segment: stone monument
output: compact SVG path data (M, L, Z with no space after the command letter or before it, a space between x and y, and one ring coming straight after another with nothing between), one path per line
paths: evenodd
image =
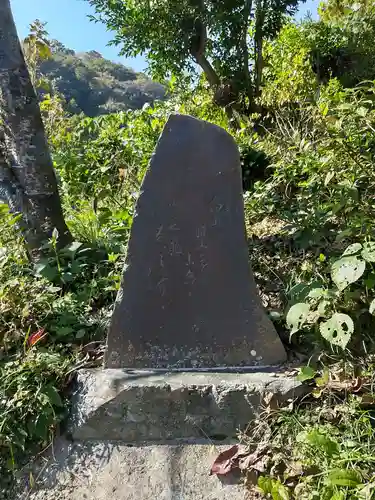
M123 280L116 304L108 339L104 368L79 370L72 399L72 410L66 429L68 441L54 448L47 470L44 460L41 472L32 476L48 486L56 462L55 497L71 500L86 498L101 500L114 496L119 500L183 498L189 499L244 500L246 491L234 485L222 485L216 477L207 475L214 458L212 443L232 442L262 408L265 400L278 404L305 393L301 383L280 373L278 378L264 366L285 361L286 354L274 328L262 308L249 264L244 221L239 154L233 139L223 129L187 116L173 115L167 122L144 180L129 241Z
M285 351L275 329L263 310L250 267L246 238L239 152L235 142L229 134L218 126L185 115L172 115L165 126L143 182L130 235L122 284L117 298L108 338L105 360L105 368L197 369L201 368L270 365L286 361Z

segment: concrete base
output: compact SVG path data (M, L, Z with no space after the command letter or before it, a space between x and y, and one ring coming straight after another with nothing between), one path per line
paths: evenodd
M127 447L118 443L98 442L72 444L61 440L54 448L47 463L41 462L41 468L34 471L33 476L37 480L36 487L31 491L29 487L17 494L12 496L12 500L183 500L254 500L259 497L254 493L250 493L241 482L240 478L231 477L221 481L218 477L208 475L215 457L226 447L200 444L176 446ZM25 474L22 484L29 483L29 475Z
M297 380L270 373L218 373L196 372L191 373L129 372L117 369L82 370L78 376L78 384L73 397L72 416L68 424L69 441L62 437L32 466L32 474L26 469L20 482L21 490L11 496L12 500L178 500L254 500L260 498L256 493L247 491L240 477L229 476L223 479L209 475L212 464L218 454L234 442L231 438L247 426L256 413L262 410L263 400L283 401L300 396L306 390ZM33 477L33 490L29 487Z
M133 372L117 369L95 369L82 371L78 374L78 386L73 398L73 412L68 428L71 438L75 440L119 440L125 443L168 443L201 438L218 439L235 438L239 430L243 430L261 409L264 395L272 393L274 401L282 401L299 396L304 389L301 384L292 378L278 377L271 373L211 373L203 372L165 373L143 371Z

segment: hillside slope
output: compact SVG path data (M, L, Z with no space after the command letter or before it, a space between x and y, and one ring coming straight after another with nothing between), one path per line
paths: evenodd
M92 116L130 109L139 109L146 103L165 99L165 90L163 86L151 80L143 73L139 73L118 63L112 62L102 57L100 53L93 51L82 53L76 53L56 42L52 52L52 57L42 62L40 68L41 73L50 81L56 89L64 95L68 103L69 111L77 113L83 112L86 116Z

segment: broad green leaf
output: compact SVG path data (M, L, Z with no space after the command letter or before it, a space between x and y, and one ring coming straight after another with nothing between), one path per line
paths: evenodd
M326 483L329 485L336 486L355 487L361 484L362 479L360 474L356 471L351 469L347 470L348 469L334 469L327 475L326 479Z
M36 275L37 274L41 274L41 272L46 268L44 267L49 266L49 262L48 259L42 259L36 263L34 267Z
M280 320L282 316L280 312L276 311L270 311L269 314L270 319L273 321L278 321Z
M324 184L326 187L335 175L335 172L333 171L329 171L326 176L324 183Z
M42 60L45 60L50 58L52 54L51 50L47 43L42 40L35 40L35 45L38 50L39 56Z
M368 243L364 243L362 252L361 254L363 258L364 259L368 262L375 262L375 242L366 242Z
M44 277L49 281L52 281L56 279L58 275L58 272L57 268L51 266L47 266L43 271L41 274Z
M322 288L314 288L309 292L308 297L311 298L315 299L323 297L325 294L325 290Z
M73 275L71 274L73 273L67 272L65 273L63 273L61 277L62 277L63 281L67 283L70 282L72 282L74 279Z
M45 278L49 281L53 281L57 276L58 272L57 268L50 265L47 260L42 260L36 264L35 267L35 272L36 274Z
M41 392L47 396L52 406L62 407L63 403L59 394L57 390L54 386L50 385L45 387L44 387Z
M332 265L331 272L332 279L340 291L344 290L348 285L357 281L363 274L365 270L366 265L364 261L360 260L354 256L346 256L337 261Z
M308 287L309 286L303 283L299 283L295 285L289 290L289 295L291 302L293 302L299 300L304 300L304 299L307 295L308 291L306 291Z
M370 273L364 281L365 285L368 289L371 289L375 287L375 275L374 273Z
M8 215L9 213L9 209L8 205L2 202L0 202L0 215Z
M363 106L361 106L356 108L356 112L359 116L364 117L368 114L369 110ZM350 13L352 13L350 9L348 9Z
M348 228L344 230L338 233L338 234L336 237L336 241L339 242L346 238L351 237L354 233L354 232L353 228Z
M320 377L317 377L315 380L316 385L319 387L323 387L328 384L330 377L330 372L328 368L326 367L324 367L323 371Z
M370 303L369 310L370 314L375 315L375 299Z
M347 189L347 194L355 201L359 201L359 194L358 189L354 186L351 187Z
M332 208L332 212L333 214L337 214L346 206L347 200L343 200L340 202L335 204Z
M73 261L71 264L70 270L72 274L78 274L84 270L86 267L87 269L87 264L81 262L77 260L73 260Z
M305 367L300 368L299 373L297 376L297 380L301 381L302 382L309 380L314 379L316 372L312 367L308 366L303 366Z
M343 256L348 256L356 254L362 249L362 245L359 243L355 243L353 244L348 246L342 255Z
M262 493L266 495L271 495L273 500L289 500L290 496L289 489L283 485L280 481L268 477L260 476L257 484Z
M320 324L320 332L323 337L329 342L334 345L340 346L344 350L351 338L351 336L354 331L354 324L352 320L348 315L340 313L335 313L329 320Z
M297 436L297 440L315 448L325 453L329 458L338 453L338 443L317 429L314 429L308 432L302 432Z
M330 305L330 302L326 300L324 300L320 302L317 308L317 312L318 312L320 317L324 317L327 313L327 309Z
M82 329L81 329L77 331L76 335L76 339L80 339L84 337L86 334L86 330Z
M328 114L329 108L328 104L327 103L323 103L321 106L321 110L322 114L324 117Z
M291 330L291 335L297 332L301 329L305 322L310 312L310 306L305 303L299 303L294 305L290 308L286 319L288 328Z
M273 485L273 481L270 477L260 476L257 483L258 486L265 495L271 494L272 489Z
M273 500L288 500L290 499L290 495L289 490L288 488L278 481L274 483L271 493L272 497Z
M310 291L316 288L320 288L321 286L321 282L317 281L313 282L309 284L301 283L295 285L290 289L289 294L290 300L292 304L299 302L303 302L308 295Z
M75 241L68 246L63 249L69 251L67 252L75 253L78 249L82 247L83 244L81 242Z
M68 326L62 326L56 328L56 332L59 337L65 337L71 335L73 332L74 334L74 329L72 327Z
M30 434L33 438L37 438L45 440L48 436L48 431L51 424L51 416L45 413L41 412L36 416L35 420L28 422L28 430Z

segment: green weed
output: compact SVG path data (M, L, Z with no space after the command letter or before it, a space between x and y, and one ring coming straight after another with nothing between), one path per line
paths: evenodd
M251 447L255 441L261 447L267 444L267 451L262 460L262 469L255 481L260 491L268 498L278 499L335 500L369 500L375 496L375 477L373 472L375 445L373 374L372 368L362 372L360 377L354 378L353 370L347 371L340 363L340 369L325 369L321 375L311 369L302 369L302 379L306 380L315 378L316 388L313 392L313 396L305 397L277 410L266 408L250 435L242 438ZM253 470L247 470L248 474L255 471L256 465Z

